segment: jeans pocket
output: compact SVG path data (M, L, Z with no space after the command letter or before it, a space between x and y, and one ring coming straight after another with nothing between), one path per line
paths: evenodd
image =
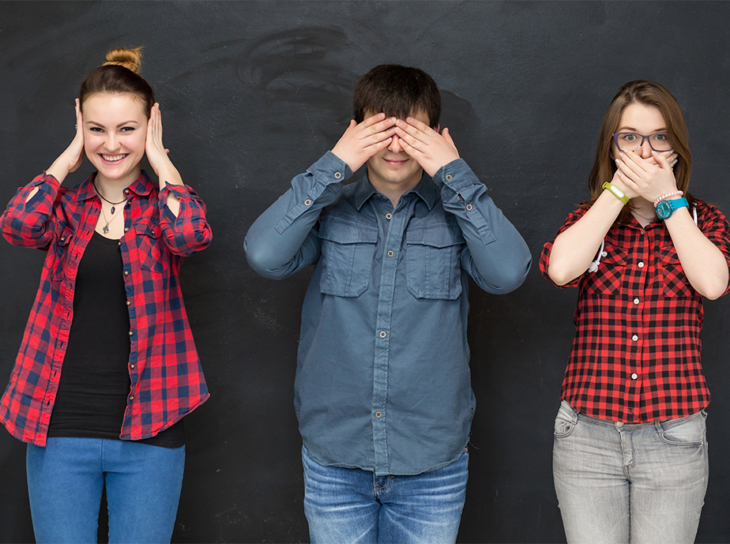
M465 241L458 227L445 224L437 224L424 228L412 229L407 232L406 246L407 258L406 266L408 291L417 298L455 300L459 297L462 291L461 278L461 254Z
M320 282L320 291L324 294L345 297L357 297L368 289L378 235L378 229L368 225L348 222L332 219L328 219L320 224L318 235L321 243L321 254L322 270Z
M554 423L554 434L555 438L559 439L568 437L573 431L578 421L578 416L574 408L567 402L563 400L560 407Z
M702 411L687 417L674 419L658 422L656 424L659 435L662 441L670 445L698 447L704 444L706 435L706 412Z

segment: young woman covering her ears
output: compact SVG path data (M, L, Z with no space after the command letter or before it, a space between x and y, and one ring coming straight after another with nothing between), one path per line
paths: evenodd
M635 81L625 84L612 101L604 119L590 181L592 198L570 214L554 240L545 245L540 262L541 272L558 287L579 286L579 296L575 316L576 332L562 388L562 403L556 419L553 463L555 484L568 543L613 543L694 542L708 479L708 460L704 410L711 400L700 362L700 333L703 317L702 298L715 299L728 292L728 264L730 260L730 226L721 211L687 193L691 163L685 119L675 98L661 85L648 81Z
M170 542L182 483L185 451L183 417L209 398L183 302L178 276L183 258L204 249L212 240L202 200L184 183L163 147L161 117L151 87L140 75L140 50L116 49L106 54L107 62L85 77L76 104L76 134L70 145L47 170L17 192L0 218L2 233L10 243L47 251L41 281L8 386L0 402L0 420L14 437L27 442L27 472L32 518L37 542L96 542L101 493L106 484L110 542ZM98 171L74 188L62 184L80 165L86 156ZM153 182L139 166L145 154L160 182Z

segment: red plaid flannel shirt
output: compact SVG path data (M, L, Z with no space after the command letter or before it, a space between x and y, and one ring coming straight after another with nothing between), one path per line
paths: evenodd
M628 423L639 423L689 416L706 407L711 400L700 362L701 343L700 334L703 318L702 298L688 282L664 222L655 221L643 228L632 218L628 224L611 228L606 235L603 254L596 273L587 272L563 287L579 286L579 295L574 320L576 332L562 387L562 398L579 411L593 417ZM706 237L719 248L730 264L730 226L724 215L713 206L700 202L696 206L699 227ZM546 278L553 241L545 244L540 260L540 268ZM558 234L563 232L583 216L586 210L579 209L570 214Z
M183 258L203 249L210 243L212 235L205 217L205 205L190 187L168 184L162 190L143 173L125 192L129 203L124 207L125 233L120 242L130 322L130 359L127 366L132 384L119 438L135 440L150 437L169 427L205 401L209 396L185 311L178 275ZM46 256L39 287L10 380L0 403L0 420L12 435L21 440L44 446L57 392L73 316L73 300L78 266L94 230L102 207L89 179L74 188L61 187L55 177L43 174L19 190L0 218L0 229L10 244L45 249ZM181 201L177 219L165 204L170 191ZM26 199L35 186L40 190L26 204Z

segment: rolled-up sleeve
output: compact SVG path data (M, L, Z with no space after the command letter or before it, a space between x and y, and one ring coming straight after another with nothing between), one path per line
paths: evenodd
M206 206L191 187L171 184L166 181L166 186L160 190L158 203L160 214L160 225L165 243L173 254L184 256L189 256L207 247L212 239L212 232L206 218ZM176 217L166 205L169 193L175 195L180 202L180 211Z
M0 228L5 238L13 245L35 248L45 248L50 242L54 233L54 227L53 206L59 192L60 184L56 178L44 172L35 178L27 185L18 189L16 194L9 203L5 211L0 218ZM37 193L28 200L28 195L37 188Z

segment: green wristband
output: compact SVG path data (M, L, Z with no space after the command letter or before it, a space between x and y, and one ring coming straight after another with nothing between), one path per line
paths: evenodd
M608 190L615 196L624 203L624 205L628 204L629 198L625 195L623 191L614 185L606 181L601 187Z

